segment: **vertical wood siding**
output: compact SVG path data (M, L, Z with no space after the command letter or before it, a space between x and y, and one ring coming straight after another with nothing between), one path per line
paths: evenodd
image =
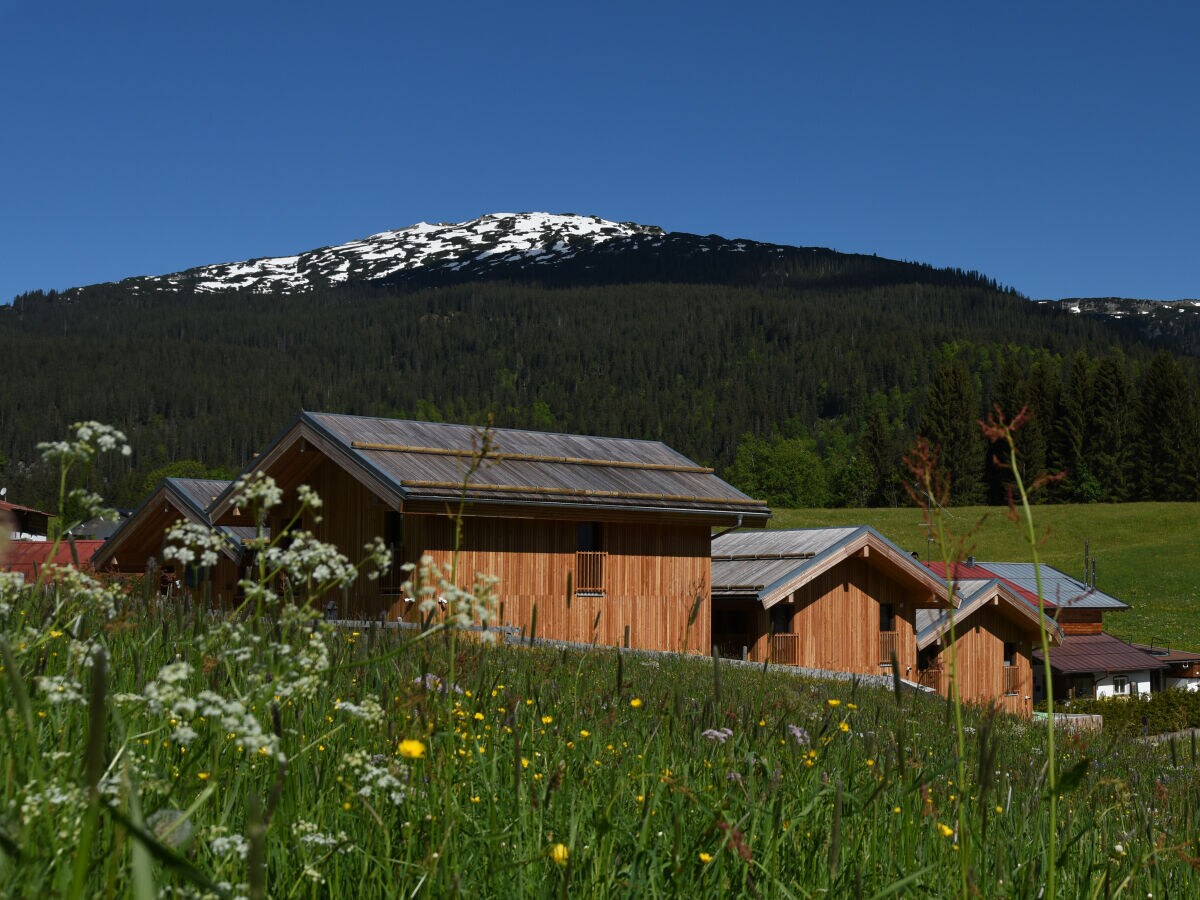
M997 606L989 605L976 611L963 623L956 636L958 682L961 699L966 702L990 706L994 703L1003 711L1027 717L1032 715L1031 635L1028 630L1004 614ZM1018 693L1010 696L1005 693L1004 642L1015 642L1017 651L1014 658L1017 673L1008 677L1017 679ZM943 668L940 691L949 697L949 652L944 648L938 656Z
M794 603L781 602L790 611L788 631L797 635L792 644L798 665L852 673L887 674L892 668L880 665L880 603L891 603L895 612L896 648L901 677L914 678L916 657L912 599L902 585L861 558L853 558L842 562L812 580L793 595ZM752 651L753 658L761 660L770 657L770 611L756 610L757 629Z

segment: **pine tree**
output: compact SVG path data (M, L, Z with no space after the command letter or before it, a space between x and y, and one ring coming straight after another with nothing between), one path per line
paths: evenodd
M962 360L956 357L940 363L928 392L919 431L936 449L942 474L949 480L952 501L957 505L970 505L984 501L982 476L986 447L978 422L980 416L979 399L974 380Z
M1119 502L1128 500L1134 491L1133 472L1135 453L1134 443L1138 412L1135 403L1135 394L1124 355L1118 350L1114 350L1100 360L1093 381L1091 413L1089 419L1091 435L1089 469L1100 487L1100 499L1106 502Z
M1200 417L1196 397L1177 361L1165 351L1154 356L1147 370L1141 391L1139 463L1142 497L1153 500L1192 501L1200 499Z

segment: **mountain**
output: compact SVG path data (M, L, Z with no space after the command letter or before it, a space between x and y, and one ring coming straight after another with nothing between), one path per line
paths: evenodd
M101 292L139 296L187 293L295 294L350 284L389 284L415 288L484 281L519 281L566 285L662 281L676 283L952 283L996 284L979 274L811 247L805 248L663 230L657 226L612 222L593 216L534 212L489 214L467 222L416 225L294 255L202 266L166 275L132 277L113 283L71 289L59 295L70 300Z
M53 292L30 291L0 309L0 358L9 361L0 384L0 483L28 506L56 503L56 473L39 461L37 442L61 437L72 422L97 418L128 432L134 457L100 461L94 487L123 505L137 503L147 480L166 473L218 477L234 472L300 409L659 439L784 505L865 505L903 502L906 471L900 459L920 429L967 435L956 457L969 472L958 486L1002 500L1005 476L979 441L978 421L998 402L1010 414L1026 405L1036 411L1029 451L1032 469L1068 468L1073 476L1058 488L1058 499L1187 499L1200 489L1200 477L1182 471L1192 464L1200 356L1132 326L1156 314L1100 318L1062 304L1036 304L979 273L829 250L689 234L578 215L496 214L451 225L418 225L288 257L250 260ZM1180 454L1178 479L1145 435L1162 422Z
M1067 298L1060 301L1038 301L1042 303L1054 304L1073 313L1104 321L1123 331L1191 355L1200 355L1200 299L1169 301L1106 297L1102 298Z

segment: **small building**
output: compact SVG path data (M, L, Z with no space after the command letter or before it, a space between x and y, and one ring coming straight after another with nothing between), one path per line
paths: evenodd
M379 535L393 549L397 565L429 556L442 565L456 558L459 584L468 585L476 572L497 576L501 606L498 623L553 639L650 649L709 651L710 541L713 527L763 526L770 515L765 503L749 498L704 467L659 442L365 417L304 411L246 468L244 476L260 471L273 476L286 497L268 522L274 533L297 513L296 487L306 483L323 497L322 519L302 525L355 560L366 543ZM338 602L338 615L357 618L415 618L416 603L402 591L403 572L375 580L362 576ZM209 509L213 522L233 526L254 524L227 489Z
M952 612L947 609L920 609L917 613L918 682L950 697L950 647L956 648L954 662L960 697L965 702L995 706L1008 713L1028 717L1033 713L1033 692L1032 653L1041 643L1041 630L1045 630L1052 646L1061 643L1061 633L1050 617L1040 615L1037 608L996 579L979 579L955 583L958 605Z
M0 498L0 529L5 529L12 540L37 541L45 541L49 533L49 524L53 516L49 513L9 502Z
M129 517L120 522L119 526L103 544L92 562L99 571L152 575L169 584L180 583L203 589L203 579L194 582L195 573L179 571L173 562L163 563L162 553L166 531L178 521L211 526L207 508L231 485L229 481L188 478L165 478ZM254 528L224 527L221 531L227 540L216 566L206 575L215 605L234 606L238 598L237 584L245 554L243 542L255 536Z
M1079 698L1101 698L1117 696L1134 696L1151 693L1153 677L1169 668L1167 663L1107 633L1093 634L1066 634L1060 646L1051 649L1050 660L1053 678L1053 695L1056 700L1069 700ZM1037 649L1033 655L1038 664L1035 668L1035 702L1044 698L1043 678L1041 670L1042 653Z
M1200 653L1153 645L1148 645L1131 642L1132 646L1167 664L1167 669L1151 673L1151 688L1153 692L1174 688L1189 691L1200 691Z
M847 527L722 534L713 540L713 643L726 655L833 671L876 675L892 673L895 665L901 678L914 680L917 666L915 623L918 610L947 608L949 602L944 582L869 526Z

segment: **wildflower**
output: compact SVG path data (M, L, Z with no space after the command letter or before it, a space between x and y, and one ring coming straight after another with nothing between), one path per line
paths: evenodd
M839 722L839 730L844 733L849 732L850 728L849 724L845 721Z
M566 866L569 859L569 851L565 844L559 843L552 845L549 851L549 856L552 861L560 866Z
M893 814L900 814L902 810L900 806L894 806L892 810Z
M590 732L585 729L581 729L578 735L582 738L586 738L590 736Z
M994 809L995 813L1000 814L1002 814L1004 810L1002 805L997 805Z
M807 730L799 726L790 724L787 726L789 732L799 745L804 746L808 746L811 741L811 736Z
M712 855L706 852L699 852L699 858L700 862L706 864L712 861L713 857Z
M733 734L732 730L728 728L719 728L715 729L708 729L702 732L702 736L710 740L716 741L722 744Z
M831 698L827 700L827 704L831 707L838 707L841 703L840 699Z
M937 826L939 832L943 837L948 838L954 834L954 829L947 825L939 822Z
M485 719L485 715L481 712L477 711L474 715L474 719L478 721L482 721Z
M419 740L415 739L405 739L400 742L398 750L401 756L411 759L420 759L424 757L426 750L425 744Z
M635 697L629 701L629 705L633 708L639 708L643 705L643 701L639 698Z
M543 715L541 718L542 725L547 725L553 723L553 717L550 715Z

